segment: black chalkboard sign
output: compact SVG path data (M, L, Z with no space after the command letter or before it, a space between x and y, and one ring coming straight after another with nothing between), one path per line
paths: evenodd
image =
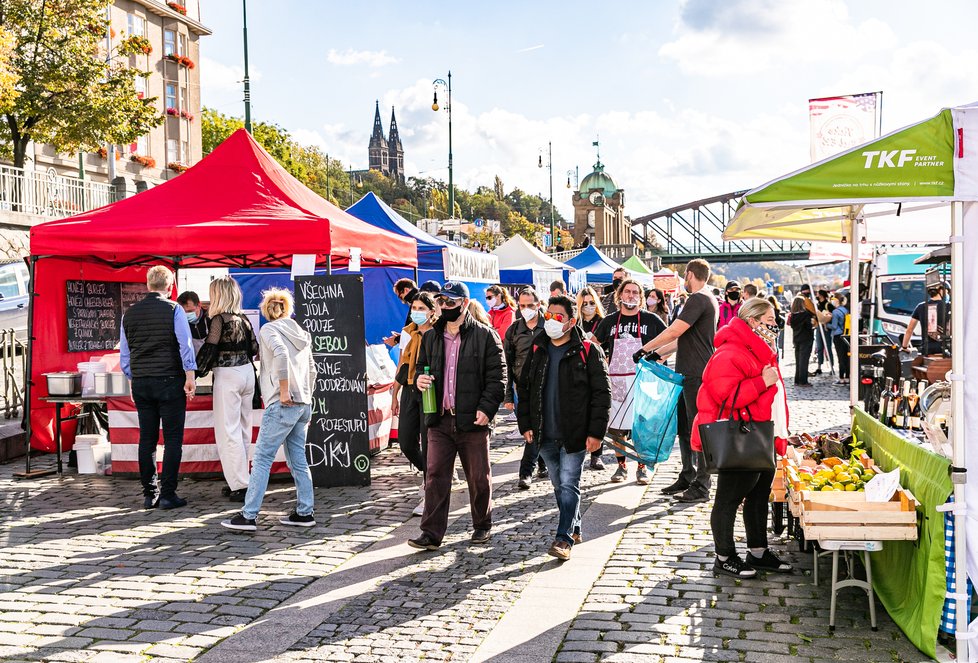
M82 280L70 280L66 282L67 343L69 352L93 352L113 350L119 344L122 317L131 305L145 296L147 292L145 284Z
M324 487L370 485L370 478L367 379L364 318L363 279L358 275L295 277L296 321L311 334L314 358L318 373L313 399L312 417L307 437L306 450L314 485Z

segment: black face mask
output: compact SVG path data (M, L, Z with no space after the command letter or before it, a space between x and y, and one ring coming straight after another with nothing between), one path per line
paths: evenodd
M616 290L619 287L623 280L624 279L618 278L614 278L612 284Z
M462 313L462 307L460 306L453 308L442 308L439 317L449 323L452 323L458 320Z
M737 302L740 298L740 293L734 292L732 292L727 294L727 299L732 302Z

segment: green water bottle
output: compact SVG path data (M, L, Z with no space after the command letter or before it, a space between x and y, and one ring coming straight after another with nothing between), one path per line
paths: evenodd
M437 407L435 390L433 385L422 392L422 398L423 414L435 414L437 411ZM430 366L424 366L424 375L430 375Z

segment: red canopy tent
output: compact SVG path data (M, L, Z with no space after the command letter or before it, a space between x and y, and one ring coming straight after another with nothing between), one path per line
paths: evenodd
M130 282L145 281L145 271L154 264L167 264L175 269L211 267L290 267L293 254L316 254L318 267L346 267L352 248L360 248L363 266L417 267L417 248L414 239L377 229L327 202L286 172L245 130L237 131L188 172L136 196L73 217L41 224L31 229L31 305L30 309L27 398L30 447L53 451L53 406L37 399L48 395L42 373L70 369L90 358L91 353L67 351L67 279Z

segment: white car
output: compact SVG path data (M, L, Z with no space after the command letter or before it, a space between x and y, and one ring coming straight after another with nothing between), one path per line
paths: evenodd
M24 343L27 339L27 326L29 299L29 271L26 264L21 260L0 263L0 329L14 329L16 338Z

